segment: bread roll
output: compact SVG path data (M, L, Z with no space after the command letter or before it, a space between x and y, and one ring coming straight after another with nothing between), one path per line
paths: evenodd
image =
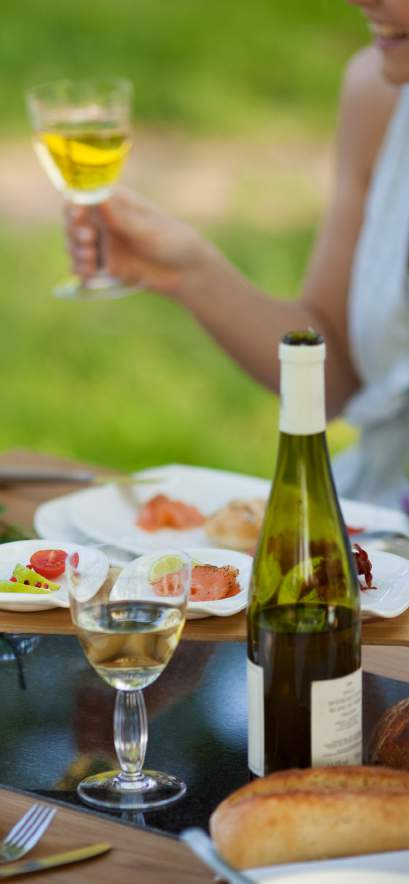
M257 499L250 500L233 500L207 519L204 526L205 531L210 539L218 545L227 548L243 551L252 552L257 542L263 519L266 504L265 500Z
M282 863L312 860L409 848L409 773L379 767L361 766L332 767L282 771L252 782L233 793L217 807L210 820L210 831L218 850L223 858L239 869Z
M391 767L409 771L409 699L404 699L385 711L381 717L374 731L371 743L371 760L376 763Z

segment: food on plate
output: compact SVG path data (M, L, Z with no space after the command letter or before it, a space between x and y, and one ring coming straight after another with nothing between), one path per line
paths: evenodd
M176 596L182 594L184 590L184 580L182 571L184 563L182 559L176 554L166 554L157 560L152 567L149 576L149 581L152 585L153 591L160 596Z
M250 499L248 500L233 500L207 518L205 522L204 529L209 538L219 546L245 551L253 551L258 539L265 511L266 501L262 499Z
M182 571L172 572L164 575L158 580L152 583L152 588L156 595L163 597L177 596L183 594L184 585Z
M363 576L365 583L364 585L360 580L361 590L372 589L378 588L373 584L372 565L367 552L357 543L352 544L352 550L357 568L358 576Z
M49 594L51 590L43 586L37 586L16 581L8 580L0 580L0 592L12 593Z
M158 494L149 500L141 507L136 521L136 525L146 531L152 532L167 528L178 530L184 530L194 528L202 525L205 521L204 517L196 507L177 500L173 500L163 494Z
M347 531L350 536L361 533L365 530L363 527L355 527L348 525L346 525Z
M11 580L15 579L16 581L27 585L28 584L39 587L40 586L46 589L55 590L59 588L60 584L52 582L51 580L47 580L30 566L30 568L21 564L16 564L13 570L13 574Z
M67 554L64 550L58 549L41 549L32 554L30 558L30 563L36 572L47 579L53 580L64 573Z
M273 864L304 861L409 848L409 773L376 766L337 766L281 771L252 782L234 792L217 807L210 820L210 831L220 855L234 866L241 869Z
M234 596L240 592L241 588L238 580L239 570L230 565L220 566L208 564L196 564L192 569L192 580L191 585L190 600L194 602L202 602L215 601Z
M0 580L0 592L46 594L59 589L59 584L55 583L50 580L47 580L30 566L26 566L18 562L14 568L11 576L6 580Z
M0 580L0 592L13 593L47 594L48 594L52 591L44 585L42 586L38 586L26 583L22 583L16 580L14 581L10 580Z
M372 763L378 764L409 771L409 698L405 698L385 711L379 720L372 735L370 753Z
M242 590L238 581L239 570L230 565L220 566L195 562L192 567L190 598L192 602L217 601L237 594ZM172 596L180 594L183 590L183 576L181 570L182 562L174 555L168 555L157 561L151 571L149 579L155 593L160 596Z
M151 583L155 583L165 576L178 571L183 567L183 560L176 554L166 554L154 562L149 575L149 580Z

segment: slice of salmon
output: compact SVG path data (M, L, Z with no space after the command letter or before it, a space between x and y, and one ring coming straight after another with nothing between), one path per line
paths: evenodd
M192 601L214 601L235 595L240 592L240 586L237 579L239 570L229 565L220 567L208 564L202 564L200 565L195 565L192 570L192 580L190 597Z
M177 596L182 594L184 586L183 577L182 573L179 571L164 575L164 576L158 580L152 583L152 588L157 596Z
M220 567L208 564L193 565L190 597L191 601L215 601L235 595L241 591L237 578L239 573L238 569L228 565ZM181 572L176 572L165 575L151 584L153 589L158 596L172 596L179 595L183 589Z
M145 503L139 512L136 523L138 527L151 532L167 528L171 528L177 530L189 529L202 525L205 521L204 517L196 507L177 500L173 500L162 494L158 494Z

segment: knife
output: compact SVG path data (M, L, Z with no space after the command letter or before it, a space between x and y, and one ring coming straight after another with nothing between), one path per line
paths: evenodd
M4 879L20 875L43 871L56 867L88 859L111 850L111 844L104 842L99 843L42 858L24 861L16 862L6 865L2 865L0 869L0 879Z
M107 475L97 474L93 471L89 470L63 468L57 469L51 468L0 466L0 486L4 486L25 483L89 483L97 485L111 482L128 485L139 484L154 484L163 480L160 476L142 477L137 477L127 474Z

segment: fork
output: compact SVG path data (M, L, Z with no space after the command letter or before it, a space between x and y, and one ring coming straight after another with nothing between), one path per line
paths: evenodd
M49 808L45 805L37 804L33 804L29 809L10 831L7 835L4 840L0 842L0 863L8 862L20 859L30 851L38 842L47 829L56 812L56 808Z

